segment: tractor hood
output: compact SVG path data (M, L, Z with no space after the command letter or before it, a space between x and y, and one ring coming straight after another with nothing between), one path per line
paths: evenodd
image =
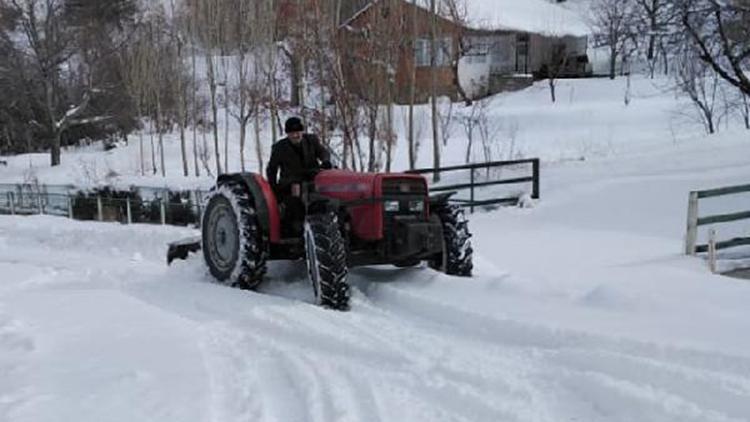
M379 198L386 194L392 193L413 194L427 194L427 183L423 176L400 173L361 173L345 170L329 170L320 172L315 179L316 190L320 193L340 200L348 201L375 198Z
M316 190L323 195L344 202L349 202L349 210L353 232L361 239L370 241L383 239L384 210L381 200L386 197L409 195L415 195L427 197L427 183L423 176L398 173L360 173L343 170L329 170L320 172L315 179Z

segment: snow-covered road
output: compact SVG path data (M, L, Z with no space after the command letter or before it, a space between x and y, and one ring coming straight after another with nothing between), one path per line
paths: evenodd
M750 421L750 283L710 275L701 261L679 256L687 190L750 179L750 168L740 165L748 147L727 148L721 168L709 168L695 159L669 173L644 176L640 166L630 174L622 163L606 177L590 177L595 166L582 164L547 169L546 200L533 210L510 209L478 214L472 219L478 276L470 280L450 278L427 269L360 268L351 273L355 288L351 313L337 313L313 306L302 263L273 264L269 282L258 293L235 290L210 282L199 257L165 267L165 242L195 233L189 229L76 222L50 217L0 217L0 421L424 421Z

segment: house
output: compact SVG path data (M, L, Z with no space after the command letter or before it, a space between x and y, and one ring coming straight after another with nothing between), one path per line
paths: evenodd
M438 95L447 95L455 99L474 99L503 91L519 89L527 86L537 79L546 78L553 70L555 77L585 77L590 71L586 54L588 45L588 29L576 14L545 0L466 0L465 11L447 7L443 2L436 18L436 89ZM411 97L411 79L415 76L415 102L424 102L429 98L432 76L430 69L431 55L431 31L432 13L421 5L415 5L412 0L372 0L340 25L339 33L348 53L345 63L347 78L352 89L364 95L371 95L374 86L383 86L382 81L374 84L373 75L381 75L391 81L394 101L403 104L408 103ZM386 44L389 38L395 40L386 49L390 51L391 61L376 57L377 47Z

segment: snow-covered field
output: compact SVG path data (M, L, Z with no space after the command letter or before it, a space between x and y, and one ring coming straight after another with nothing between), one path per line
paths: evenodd
M750 145L719 141L707 147L680 147L642 157L549 165L544 174L544 200L533 209L505 209L472 217L477 276L471 280L449 278L427 269L364 268L352 271L353 307L350 313L329 312L314 306L302 263L274 264L268 284L257 294L212 284L198 256L169 268L164 263L165 242L193 233L190 229L77 222L50 217L0 218L0 421L438 421L750 421L750 283L711 275L701 260L679 256L688 190L750 180Z
M631 106L623 105L624 81L561 81L558 104L550 104L543 85L496 98L491 114L502 123L503 147L512 139L525 156L542 156L542 200L530 209L507 208L471 216L477 277L457 280L426 269L364 268L352 270L353 300L351 313L338 313L315 307L302 263L274 263L267 283L257 293L235 290L211 282L198 255L167 268L165 258L166 243L196 233L188 228L77 222L53 217L0 217L0 422L37 421L393 421L750 421L750 281L711 275L703 259L681 256L689 190L748 183L750 179L750 132L730 126L714 137L702 136L699 128L676 115L686 105L647 80L635 80ZM119 183L185 183L183 178L137 178L132 146L105 154L91 149L65 153L61 169L44 169L47 156L15 156L0 172L0 181L16 181L32 173L45 183L75 182L82 169L117 170ZM747 210L750 194L702 202L702 213ZM448 163L462 163L464 143L459 132L444 154ZM719 227L720 238L750 233L750 222ZM168 173L177 174L179 159L171 159ZM429 164L429 150L422 146L421 163ZM166 146L173 156L178 147L171 140Z

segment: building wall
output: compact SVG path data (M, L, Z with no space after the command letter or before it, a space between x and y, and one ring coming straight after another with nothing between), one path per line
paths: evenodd
M340 29L341 36L345 41L350 52L345 68L351 90L369 97L373 95L372 74L380 73L382 80L376 84L385 87L391 80L393 98L397 103L406 104L410 99L411 73L416 71L416 103L425 103L430 97L432 80L430 66L417 66L412 38L415 32L418 39L430 39L432 13L402 0L379 0ZM486 87L473 93L465 92L469 97L493 94L506 89L517 89L530 83L529 74L537 74L550 59L550 52L554 44L565 43L569 53L582 50L579 54L586 55L586 39L572 37L552 38L536 34L527 34L522 32L474 30L460 26L449 20L439 17L437 21L438 37L450 38L451 58L449 65L438 67L435 74L437 95L459 99L463 91L468 91L464 82L465 77L459 78L459 59L463 68L473 74L487 72ZM486 66L472 66L458 56L462 38L476 36L502 39L516 65L510 67L506 64L490 63ZM379 64L373 63L367 47L372 40L362 36L369 31L377 36L393 36L403 40L398 48L397 64L390 78ZM379 91L381 100L385 99L384 88ZM378 32L384 25L387 29L384 35L382 31Z
M368 56L368 45L371 41L363 35L367 30L376 26L386 26L388 34L404 40L397 49L396 66L392 77L394 98L397 103L404 104L410 102L410 88L412 72L416 72L416 83L415 96L417 104L428 101L431 90L431 72L429 66L417 66L412 38L416 31L417 39L429 39L431 34L431 14L425 10L399 0L381 0L356 17L357 18L340 29L340 34L349 52L349 56L345 65L346 78L352 90L361 94L369 88L361 86L363 81L372 80L365 73L378 73L377 67L381 67ZM438 67L436 71L436 91L439 96L447 95L455 99L459 96L456 81L456 72L454 64L458 57L459 41L463 28L444 18L437 18L437 37L449 38L450 46L450 59L446 65ZM373 29L370 33L377 33L378 29ZM380 81L380 85L385 85L385 81Z

